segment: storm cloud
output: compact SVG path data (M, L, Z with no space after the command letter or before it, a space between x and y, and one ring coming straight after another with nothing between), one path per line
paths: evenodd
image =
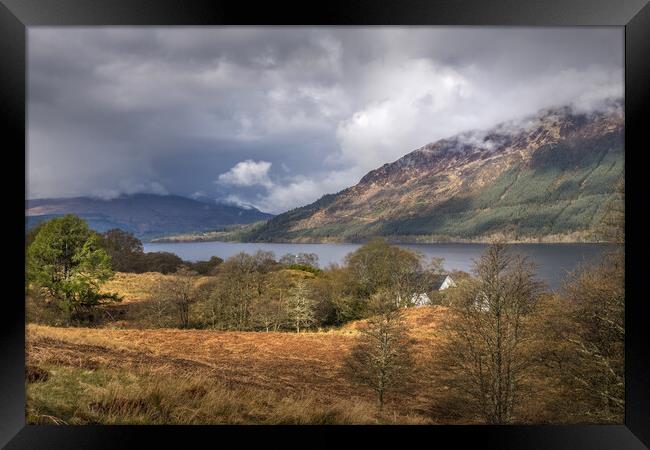
M319 197L355 184L365 173L430 142L471 129L483 129L536 112L542 108L565 105L586 111L601 107L607 99L623 97L623 28L341 27L184 27L164 28L138 27L56 28L32 27L28 28L28 107L27 194L28 198L87 195L108 198L135 192L171 193L255 206L265 211L276 213L312 202Z

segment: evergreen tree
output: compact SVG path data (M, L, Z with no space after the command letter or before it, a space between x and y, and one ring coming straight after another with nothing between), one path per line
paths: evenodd
M108 254L102 249L99 235L89 229L85 221L74 215L67 215L63 217L53 219L43 224L27 249L26 261L27 271L27 280L44 289L60 308L67 313L69 319L80 318L82 314L103 303L121 300L116 294L99 292L102 285L113 275Z

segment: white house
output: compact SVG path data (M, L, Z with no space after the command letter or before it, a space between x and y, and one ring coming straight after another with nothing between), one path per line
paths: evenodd
M439 285L438 290L441 291L451 287L455 287L457 286L453 279L448 275L446 275L443 280L441 284Z
M457 286L453 279L448 275L441 275L435 282L434 289L441 291L453 287ZM421 306L425 306L430 304L430 300L429 296L425 293L421 293L419 294L414 294L411 300L413 305L417 307Z
M412 304L417 307L429 305L430 304L430 300L429 296L425 293L420 293L422 294L414 294L411 300L412 300Z

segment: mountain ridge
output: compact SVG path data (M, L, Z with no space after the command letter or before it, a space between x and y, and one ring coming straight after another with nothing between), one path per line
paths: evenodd
M623 145L624 124L621 100L610 103L607 109L590 113L575 111L568 106L548 109L518 121L505 122L486 130L464 132L426 145L367 173L357 184L334 194L328 194L313 203L276 216L246 238L253 241L319 242L362 241L374 236L383 236L395 241L418 242L484 242L498 236L514 242L574 242L597 241L596 232L606 204L618 196L616 185L622 181L624 160Z
M139 194L129 194L110 199L87 197L51 198L29 199L25 201L26 226L30 227L41 221L67 214L75 214L87 220L91 228L101 231L117 227L133 233L138 237L146 239L176 233L212 230L235 224L246 224L270 218L271 214L264 213L254 208L244 208L227 204L209 203L177 195Z

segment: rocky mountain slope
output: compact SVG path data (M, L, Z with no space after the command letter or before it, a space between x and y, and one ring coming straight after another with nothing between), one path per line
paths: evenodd
M209 203L173 195L135 194L107 200L86 197L26 200L26 223L28 227L43 220L66 214L75 214L85 219L91 227L99 231L104 231L111 228L119 228L132 232L137 236L144 239L168 234L214 230L231 224L245 224L267 219L273 216L255 209L246 209L231 205Z
M447 241L485 241L497 235L513 241L575 242L597 240L596 233L608 205L622 195L618 189L624 177L624 125L622 102L616 101L605 111L579 114L568 107L546 110L517 122L504 123L486 131L468 132L424 146L365 175L358 184L335 194L326 195L314 203L277 216L250 234L248 241L356 241L379 235L398 241L426 242Z

